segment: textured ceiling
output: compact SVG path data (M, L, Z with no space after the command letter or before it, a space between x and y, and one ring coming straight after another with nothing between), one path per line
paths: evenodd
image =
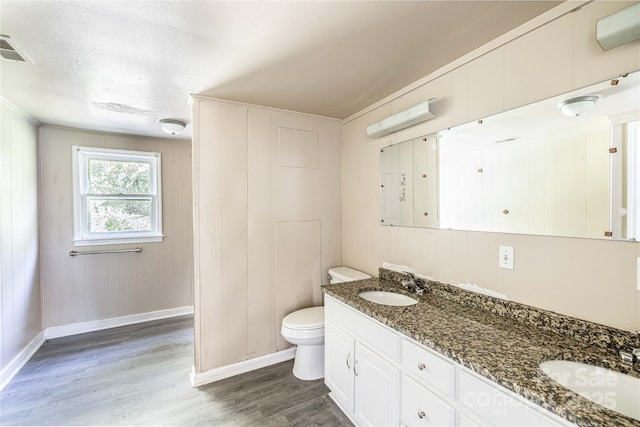
M168 117L190 120L189 94L194 93L339 118L348 116L555 6L562 2L522 1L317 1L300 2L186 1L0 1L0 33L12 37L34 62L33 64L0 60L0 95L42 123L134 134L162 136L156 119ZM191 136L189 126L183 137Z

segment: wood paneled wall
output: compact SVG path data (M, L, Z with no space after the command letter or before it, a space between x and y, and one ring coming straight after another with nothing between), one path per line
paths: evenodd
M38 249L38 187L37 124L2 100L0 116L1 131L0 140L0 372L7 368L11 362L41 330L41 306L40 269Z
M340 171L341 144L340 121L196 97L194 104L194 233L196 348L196 373L273 353L289 346L280 335L281 320L290 311L322 303L320 284L327 283L327 269L341 263L341 204Z
M626 242L448 230L381 227L379 223L379 191L373 183L379 182L379 148L407 140L640 69L640 40L603 52L595 40L595 21L632 4L628 2L607 1L590 3L547 23L538 21L539 28L513 38L469 63L444 68L450 71L425 77L421 86L416 85L392 99L347 120L343 128L343 247L344 263L373 275L384 261L410 266L421 272L448 283L469 282L504 293L512 300L630 331L640 327L640 292L636 291L636 268L640 245ZM382 138L374 139L366 137L366 126L433 96L438 98L438 118ZM515 270L511 271L498 268L498 245L515 246Z
M119 135L45 126L41 128L41 195L43 328L65 325L188 306L192 306L192 203L191 180L191 145L189 141ZM164 240L159 243L99 246L76 248L73 243L72 145L160 152L162 156L163 224ZM130 253L69 257L69 250L110 249L143 246L140 254Z
M604 232L610 230L609 206L610 159L608 122L599 127L571 135L556 136L547 140L541 140L485 145L480 149L472 149L470 145L458 146L444 143L440 145L440 227L461 230L477 230L575 237L603 238ZM503 209L508 209L509 215L502 214ZM479 167L484 172L478 173Z

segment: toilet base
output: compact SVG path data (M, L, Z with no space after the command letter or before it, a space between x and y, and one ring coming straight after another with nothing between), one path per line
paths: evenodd
M303 380L316 380L324 377L324 347L323 343L318 345L299 345L297 346L293 369L293 375L297 378Z

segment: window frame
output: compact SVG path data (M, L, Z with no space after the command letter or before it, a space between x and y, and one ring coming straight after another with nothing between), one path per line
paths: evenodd
M75 246L85 246L136 243L161 242L164 236L162 229L162 198L161 175L161 153L140 151L79 146L72 146L73 170L73 220L74 232L73 241ZM90 159L142 162L150 164L150 194L94 194L88 193L89 183L88 169L87 164ZM88 215L88 201L94 197L107 198L118 200L131 200L137 198L149 199L151 203L151 230L145 231L95 232L90 231Z
M627 230L627 240L640 241L640 186L638 182L638 175L637 171L640 164L640 120L633 120L625 124L626 129L627 157Z

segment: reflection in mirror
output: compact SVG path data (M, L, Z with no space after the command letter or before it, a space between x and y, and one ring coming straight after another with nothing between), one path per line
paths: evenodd
M519 108L441 131L436 134L384 148L381 154L381 211L383 224L590 238L640 240L640 186L638 172L640 160L640 71ZM428 142L426 160L416 146L417 141ZM427 164L426 182L421 177L420 161ZM591 103L575 98L595 94ZM572 104L564 114L561 107L565 104Z
M437 201L438 186L437 181L437 135L429 135L381 149L380 159L381 171L381 190L380 194L381 206L381 224L386 225L392 225L426 227L437 227L438 216Z
M638 200L637 179L629 179L637 169L637 154L632 160L631 151L637 152L637 133L640 105L639 73L602 83L440 132L439 154L440 162L440 226L444 228L576 237L638 239L628 218L637 217L637 208L630 207ZM599 95L590 98L596 103L572 103L585 111L562 112L559 107L584 95Z

